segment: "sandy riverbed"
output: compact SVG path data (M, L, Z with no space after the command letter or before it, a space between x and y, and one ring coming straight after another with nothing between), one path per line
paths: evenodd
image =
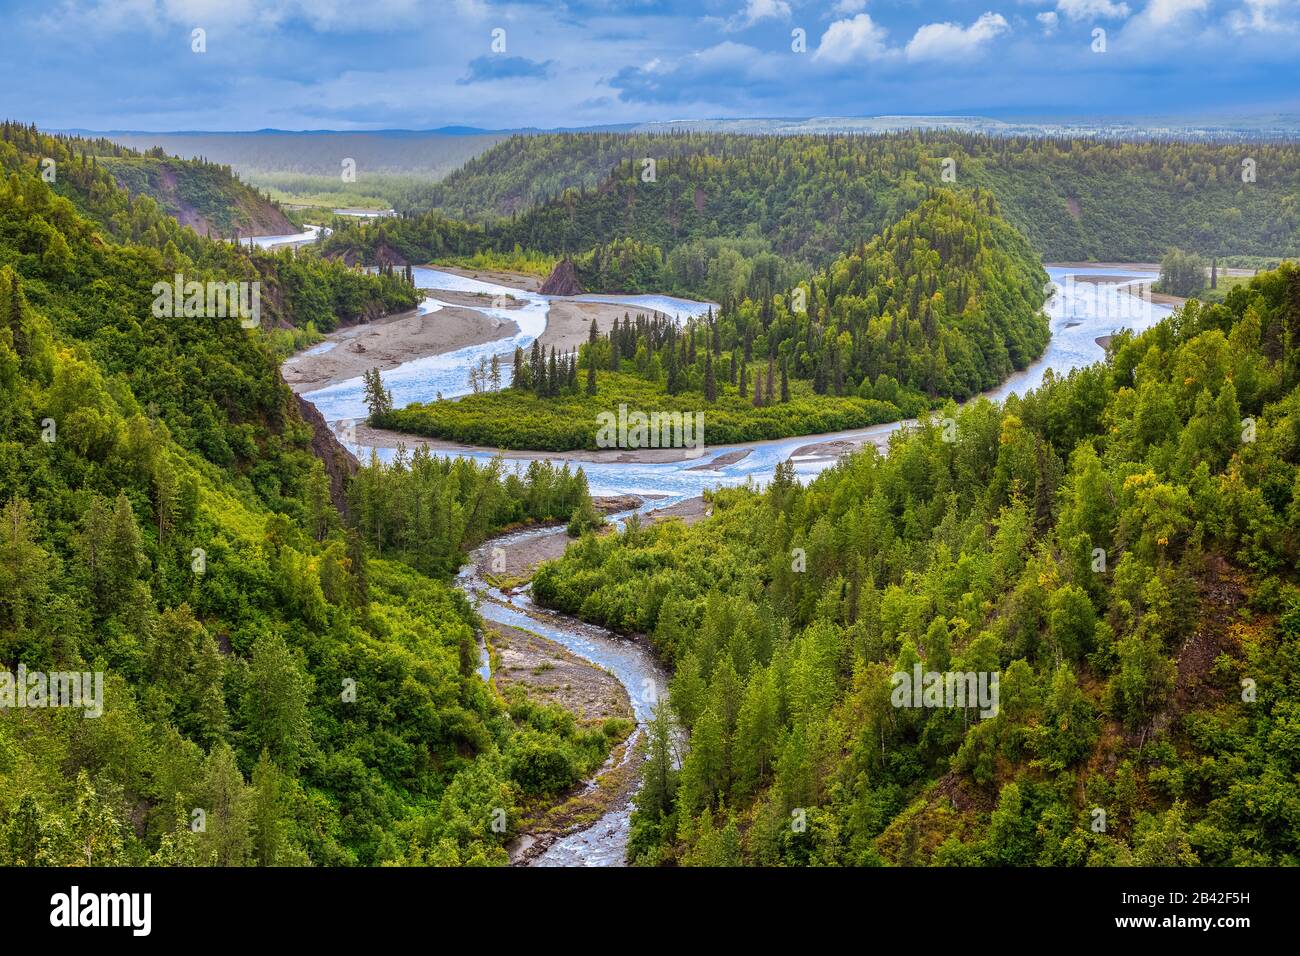
M508 286L532 292L539 291L543 280L536 276L524 273L511 272L498 270L474 269L451 265L427 264L428 268L485 282Z
M527 697L539 703L558 704L584 723L597 722L613 717L631 720L633 716L627 692L621 683L609 672L579 657L556 642L524 630L489 621L485 626L490 633L489 640L496 660L492 680L498 691L507 697L512 687L521 687Z
M450 306L425 314L413 311L386 317L377 321L341 329L327 335L325 341L334 345L326 350L301 352L282 363L282 372L286 383L297 392L310 391L353 378L372 368L386 371L416 358L508 338L518 333L518 326L513 322L491 317L467 308ZM320 343L313 349L319 349L326 343ZM456 294L447 293L448 300Z
M432 297L445 304L440 310L422 315L415 311L387 317L374 322L336 330L325 337L325 342L290 357L283 365L284 380L297 392L311 391L357 377L372 367L385 371L414 360L502 339L501 355L509 362L511 350L507 341L520 331L515 323L484 315L469 306L511 310L522 306L522 301L479 293L433 290ZM613 303L583 302L558 299L551 301L541 345L562 352L574 350L588 338L593 317L600 332L608 332L614 321L628 314L649 312ZM431 266L439 270L535 293L541 280L531 275L445 266ZM335 343L322 351L325 343Z
M1109 262L1052 262L1043 264L1045 268L1076 268L1082 270L1090 268L1107 269L1125 269L1138 271L1159 273L1161 267L1159 263ZM1251 276L1256 274L1257 270L1248 268L1226 267L1221 265L1218 270L1220 275Z

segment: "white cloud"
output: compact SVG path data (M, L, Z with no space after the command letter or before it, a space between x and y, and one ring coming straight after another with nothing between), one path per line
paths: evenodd
M839 64L857 60L878 60L890 54L885 41L886 30L874 22L868 13L860 13L852 18L832 22L821 38L813 59Z
M1058 0L1057 11L1072 21L1103 19L1123 19L1129 17L1131 10L1127 3L1110 0Z
M1295 0L1245 0L1243 7L1230 13L1227 19L1229 25L1236 33L1263 32L1294 32L1298 27L1296 14L1300 14L1300 3Z
M1131 18L1124 26L1123 45L1132 50L1141 49L1143 45L1158 42L1167 45L1177 45L1202 36L1200 19L1210 6L1210 0L1149 0L1145 7Z
M1151 0L1135 20L1141 19L1145 24L1156 27L1165 27L1170 26L1190 15L1202 13L1208 9L1209 0Z
M904 49L909 60L958 60L974 55L994 39L1008 32L1010 28L1005 18L998 13L986 12L967 28L951 22L928 24L920 27Z
M420 0L367 0L365 18L358 18L355 0L67 0L57 7L50 7L46 22L52 24L78 21L106 31L146 29L158 33L169 25L187 28L238 27L274 29L298 17L320 31L346 31L385 30L395 21L408 20L420 13ZM484 0L456 0L457 10L464 16L479 15L487 9Z
M1052 11L1047 11L1037 14L1036 19L1042 26L1044 34L1048 36L1054 35L1059 25L1059 18L1056 12Z
M784 0L746 0L745 8L727 21L727 28L733 30L746 29L764 20L771 19L788 19L792 13L789 3Z

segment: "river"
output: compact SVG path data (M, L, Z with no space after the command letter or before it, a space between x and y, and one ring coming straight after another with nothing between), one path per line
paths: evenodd
M1047 307L1052 336L1042 356L986 395L996 401L1038 386L1049 368L1059 376L1102 359L1105 352L1095 340L1126 327L1140 332L1170 313L1170 309L1124 290L1149 287L1157 274L1136 268L1084 268L1048 266L1053 291ZM867 439L883 443L891 432L915 422L908 420L816 436L798 436L780 440L710 446L703 458L673 463L584 462L573 459L571 465L584 468L593 494L660 496L653 504L662 506L696 496L713 487L766 481L778 463L789 460L795 451L812 442ZM484 292L493 295L512 295L526 303L522 309L476 308L479 312L518 323L520 331L513 338L410 361L384 373L384 384L392 391L395 406L468 393L468 370L480 357L512 352L516 344L526 347L544 331L549 297L436 270L416 268L416 285L432 291L419 308L433 312L446 305L436 298L437 289ZM362 381L355 378L304 394L331 424L366 417ZM709 304L663 296L583 296L588 299L623 302L682 316L704 313ZM812 476L832 463L823 456L799 456L792 461L797 475ZM700 471L697 466L725 456L730 452L748 452L739 460ZM490 452L466 450L456 453L485 461L493 456ZM505 453L508 466L526 468L529 461ZM352 443L350 449L365 461L372 449ZM395 449L378 448L379 458L391 461Z
M595 626L534 606L527 588L504 592L486 582L479 571L489 563L491 548L509 548L531 537L558 533L554 528L543 528L496 537L473 552L457 577L457 586L469 596L483 619L535 633L558 643L574 653L613 674L627 690L636 724L622 751L622 761L639 759L638 742L654 712L655 702L666 693L668 674L647 647ZM589 826L559 838L528 863L533 866L622 866L625 860L632 806L626 799ZM488 680L491 676L485 648L479 674ZM595 788L595 778L584 783L585 790ZM596 776L614 767L608 762Z
M303 233L284 235L270 235L247 237L241 238L241 244L245 243L251 248L270 249L276 247L296 247L310 243L315 242L319 236L328 236L333 231L327 227L312 225L307 225Z
M1148 289L1156 274L1140 269L1056 267L1047 267L1052 284L1047 309L1052 335L1043 356L987 394L994 401L1035 388L1049 369L1059 375L1102 359L1105 352L1096 340L1127 327L1141 332L1172 311L1135 292ZM813 442L864 438L880 441L912 420L829 434L709 448L705 458L671 463L571 462L584 468L593 494L654 496L640 510L672 504L717 486L767 482L778 463L791 459L797 474L808 478L832 463L824 456L793 455L796 450ZM505 593L489 585L478 572L491 547L507 547L529 536L556 533L552 528L521 532L495 539L476 551L457 577L457 584L477 606L482 618L541 634L614 674L627 688L638 723L623 759L635 759L636 743L652 713L654 701L667 683L663 668L642 645L571 618L538 609L532 603L527 588ZM525 300L523 309L479 308L481 312L517 322L520 330L513 338L408 362L383 376L398 405L467 392L467 368L480 357L528 345L544 331L549 297L422 267L415 270L417 286L432 291L420 308L431 313L443 307L436 290L480 291ZM559 838L531 863L540 866L615 866L624 864L631 806L624 804L603 815L591 826ZM359 378L306 394L331 423L365 415ZM702 313L708 305L662 296L599 296L599 300L626 302L630 307L653 308L678 316ZM696 466L732 452L748 452L740 460L699 471ZM527 468L527 460L506 456L507 467ZM458 454L486 460L490 453L466 450ZM485 652L480 675L490 680ZM382 458L391 458L393 449L377 449ZM369 448L352 446L354 453L369 455Z

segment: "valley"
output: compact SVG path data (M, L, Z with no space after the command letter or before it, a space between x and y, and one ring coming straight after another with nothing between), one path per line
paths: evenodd
M1229 693L1235 673L1277 674L1293 630L1293 267L1219 264L1199 294L1196 259L1174 249L1160 262L1041 262L1060 224L1028 216L1025 195L996 180L946 186L929 180L937 141L894 136L866 143L679 141L661 163L661 188L633 194L617 162L600 190L537 200L508 221L458 222L437 211L268 224L235 242L202 233L98 165L108 145L5 126L2 306L8 544L0 651L23 664L97 661L107 670L105 715L129 723L127 764L110 760L112 741L29 712L0 721L0 740L40 789L0 774L0 816L27 800L21 861L69 862L73 806L102 805L112 834L100 861L146 865L809 865L1229 863L1286 857L1286 841L1197 776L1234 746L1264 768L1291 692L1271 684L1266 710L1242 710ZM261 284L264 315L255 329L159 314L144 295L156 276L183 273L212 283L235 276ZM1004 710L891 708L888 677L922 667L1002 676ZM597 170L606 133L592 140L502 141L465 167L465 198L499 196L516 175L495 165L513 155L530 168L572 145ZM598 422L622 413L702 416L703 446L602 445ZM803 232L850 170L862 219ZM710 207L724 167L762 201ZM186 832L175 800L223 807L207 832ZM177 196L213 175L198 161L175 166ZM1086 829L1090 801L1113 808L1113 832ZM1175 262L1192 270L1190 293L1162 294ZM787 191L797 157L813 190L795 203ZM1250 850L1227 847L1220 834L1236 826L1257 834ZM1098 259L1134 248L1121 221ZM46 153L66 171L53 187L35 174ZM1124 161L1174 155L1170 146L1145 144ZM988 143L968 141L971 155L1006 162ZM81 760L87 773L70 781L58 769ZM163 160L120 155L143 170Z

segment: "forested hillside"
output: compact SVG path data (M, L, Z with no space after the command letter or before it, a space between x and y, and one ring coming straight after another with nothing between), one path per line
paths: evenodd
M1294 865L1299 858L1300 595L1295 584L1300 544L1300 268L1285 266L1232 290L1221 305L1190 304L1142 335L1118 334L1106 360L997 406L981 399L896 436L884 457L869 447L802 486L783 465L767 490L728 489L713 494L713 518L693 527L630 524L619 536L589 537L537 573L532 591L542 603L627 632L645 633L675 670L670 701L660 712L634 820L631 854L640 862L694 864L1130 865ZM996 716L941 700L899 707L894 674L927 671L1001 675ZM672 720L690 732L680 770L674 766Z
M272 321L329 327L367 309L385 311L413 304L416 293L399 277L369 275L304 256L263 254L202 238L162 213L149 197L130 197L75 143L9 127L0 157L0 672L51 675L70 671L102 673L102 715L46 704L35 695L0 712L0 863L26 865L156 865L501 863L520 799L563 790L597 767L626 728L581 725L565 712L516 700L506 705L477 677L476 614L444 578L492 530L522 522L563 520L590 506L583 474L541 465L521 477L502 475L500 466L418 458L362 468L352 488L353 526L339 519L323 464L312 453L313 432L278 373ZM179 272L196 280L264 282L269 313L260 327L244 328L237 316L158 316L152 287ZM40 159L58 157L55 184L40 178Z
M263 194L238 179L229 167L199 159L185 160L164 154L160 148L141 153L109 140L40 134L33 128L5 120L0 126L0 138L53 163L42 170L57 192L62 164L70 161L82 166L82 170L64 170L88 188L91 179L98 179L98 199L114 192L99 173L110 173L113 182L134 197L148 196L168 215L202 235L231 239L237 231L242 235L285 234L296 231L282 211Z
M435 212L420 215L356 222L338 216L332 223L333 232L320 242L318 250L320 256L367 264L420 264L472 254L487 246L482 228L453 220Z
M169 215L203 235L228 238L253 235L286 235L298 231L279 208L261 193L236 178L228 166L220 166L200 160L180 160L176 158L146 155L141 157L101 158L98 163L112 175L118 184L132 194L149 196Z
M506 137L499 133L466 134L450 131L317 131L261 130L253 132L112 133L113 141L146 153L158 147L167 154L227 166L246 182L284 196L287 202L349 207L382 200L384 205L405 204L412 195L422 196L430 184ZM344 182L339 174L349 160L360 176L351 182Z
M934 189L912 210L799 287L780 287L769 275L754 298L724 297L721 311L676 327L672 322L627 316L612 329L594 329L577 356L545 356L536 346L528 360L517 350L512 388L426 405L415 404L372 417L373 425L493 447L563 449L598 447L597 413L624 405L644 411L703 412L710 444L836 431L908 417L944 398L965 399L999 383L1042 353L1049 334L1042 308L1047 277L1023 238L1000 218L993 196L977 189L967 193ZM626 254L580 265L625 276L636 269Z
M1156 261L1173 245L1211 255L1295 255L1300 252L1300 147L1287 143L1246 142L1234 144L1002 137L934 131L864 136L751 136L709 133L629 134L562 134L513 137L468 163L409 208L439 210L454 217L493 223L491 236L500 250L519 245L557 254L577 254L621 239L658 247L670 278L667 287L721 294L690 274L690 260L704 259L743 284L747 267L732 255L719 255L706 242L747 242L736 250L745 259L771 254L795 272L821 264L899 216L923 197L925 185L985 186L995 194L1009 220L1046 260Z

